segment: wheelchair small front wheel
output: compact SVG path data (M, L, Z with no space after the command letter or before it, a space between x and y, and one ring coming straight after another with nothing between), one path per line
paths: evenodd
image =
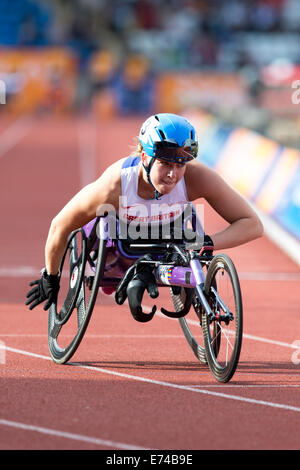
M60 288L57 300L50 306L48 320L48 343L50 354L54 362L61 364L65 363L73 356L81 342L86 330L93 311L98 292L99 287L104 271L106 255L106 244L105 240L100 240L99 247L92 260L88 247L88 242L83 229L79 229L71 233L60 267Z

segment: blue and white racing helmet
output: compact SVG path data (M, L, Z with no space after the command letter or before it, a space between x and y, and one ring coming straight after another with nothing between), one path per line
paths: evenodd
M161 113L149 117L142 125L139 136L139 141L147 155L152 157L148 166L144 167L146 171L148 180L153 187L150 177L150 172L153 164L156 158L175 163L185 163L197 157L198 149L198 144L196 132L192 124L184 117L169 113ZM158 195L156 190L155 197L157 199Z
M140 131L139 140L145 152L150 156L172 162L181 163L185 163L197 157L198 145L196 133L194 128L190 122L184 117L168 113L161 113L149 117L143 124Z

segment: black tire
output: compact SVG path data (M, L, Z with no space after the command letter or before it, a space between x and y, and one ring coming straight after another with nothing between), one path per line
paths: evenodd
M175 294L172 288L170 290L173 303L176 312L182 310L187 300L187 295L193 297L192 306L190 311L186 317L179 318L179 322L187 342L189 346L193 352L196 358L202 363L207 363L206 359L201 327L201 314L198 307L196 305L196 299L194 293L195 293L194 289L186 288L181 288L179 293Z
M226 254L218 254L213 259L209 266L204 286L205 294L212 309L215 314L219 315L219 318L211 322L205 312L202 316L202 330L206 356L209 367L214 377L219 381L224 383L229 381L235 372L238 364L242 344L243 324L243 313L242 298L239 280L235 267L231 259ZM217 285L217 293L233 315L232 319L224 319L225 314L215 296L216 287Z
M57 302L53 303L49 309L48 324L48 343L50 354L54 362L60 364L66 363L74 354L79 346L84 335L91 317L97 296L100 283L104 272L106 256L106 244L105 240L99 240L99 247L94 253L96 261L94 260L95 270L90 272L94 275L89 277L90 284L87 283L87 271L90 266L86 259L92 262L89 250L89 243L82 228L70 234L68 245L62 260L60 269L61 275L60 290Z

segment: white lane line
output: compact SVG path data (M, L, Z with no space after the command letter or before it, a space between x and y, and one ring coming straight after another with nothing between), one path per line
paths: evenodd
M294 349L299 349L299 345L297 345L295 341L293 343L289 343L281 341L278 341L245 333L243 333L243 339L247 339L261 342L278 346L286 347ZM170 321L177 321L179 320L167 317L160 312L158 309L155 315ZM186 319L188 324L196 326L200 328L199 322L190 319ZM150 306L142 305L144 311L151 310ZM0 337L5 336L14 336L8 334L6 335L2 333ZM88 336L98 337L98 335L94 335L87 333ZM149 335L149 340L155 336L153 335ZM178 337L172 335L168 335L168 337ZM28 337L32 335L30 335L23 335ZM137 337L136 335L132 335L132 337ZM110 335L106 336L110 338ZM121 338L124 335L120 335ZM184 338L183 334L181 338ZM44 334L40 336L45 336ZM180 337L180 335L177 336ZM14 335L17 336L19 335ZM148 336L143 336L146 337Z
M206 388L234 388L232 389L239 388L246 388L244 389L253 388L273 388L277 389L282 388L300 388L300 385L294 384L226 384L206 385L190 384L191 387L199 388L197 387Z
M0 159L8 152L27 134L32 125L35 120L31 117L25 116L27 117L21 117L19 118L5 130L1 133L0 146Z
M268 339L266 338L248 334L247 333L243 333L243 339L248 339L266 343L278 346L281 346L290 348L295 349L299 349L299 345L297 345L295 341L293 343L289 343L275 340ZM162 314L160 310L158 310L155 315L157 315L161 317L162 318L172 321L178 321L177 319L173 319ZM186 322L189 324L200 328L200 324L197 321L186 318ZM145 311L150 310L150 307L144 305L143 307Z
M288 282L300 280L300 272L240 272L239 275L240 280L255 281L284 281ZM0 277L20 277L35 276L39 275L41 269L40 267L36 267L24 265L18 266L4 266L0 267Z
M86 333L85 337L90 338L101 339L111 339L115 338L126 339L130 338L135 339L185 339L183 334L173 334L175 335L167 334L130 334L132 335L124 334L100 334ZM270 344L289 348L298 350L300 349L298 343L288 343L279 341L271 340L266 338L250 335L244 333L243 338L249 339ZM0 333L0 338L35 338L33 337L47 338L47 333L39 334L34 334L18 333L14 334L8 333ZM196 326L200 328L200 325L195 321L191 320L187 320L188 323ZM67 334L61 334L61 337L67 338L68 337L72 337L75 335Z
M289 343L281 341L274 340L245 333L243 333L243 339L247 339L261 342L278 346L286 347L294 349L299 349L299 347L295 342L295 340L293 343ZM167 317L160 312L158 309L155 315L168 320L179 321L176 319L174 319ZM196 326L200 328L199 322L187 318L186 320L188 324L190 324ZM151 308L150 307L146 305L142 305L145 311L149 310L150 312ZM149 338L153 338L154 336L149 334ZM1 275L1 267L0 269L0 277ZM93 336L92 335L88 333L89 336ZM4 334L0 334L1 337ZM133 335L134 338L137 335ZM96 338L97 336L98 335L94 335ZM33 272L36 274L36 271ZM169 337L173 337L173 334L172 336ZM24 335L27 336L29 335Z
M155 338L160 339L160 338L165 339L169 338L172 339L185 339L183 334L173 334L175 335L167 334L98 334L86 333L84 337L100 339L102 338L105 339L110 339L117 338L126 339L130 338L137 339L151 339ZM31 334L19 333L21 334L0 333L0 337L20 338L24 338L29 337L27 338L40 337L47 338L47 333L41 334ZM74 335L68 334L63 334L63 333L59 336L65 338L70 337L73 339Z
M295 272L291 273L285 272L272 272L274 273L268 272L243 272L239 273L239 280L257 281L289 281L287 282L294 281L299 281L300 279L300 272Z
M36 268L29 266L24 266L6 267L2 267L4 266L0 267L0 277L17 277L37 276L40 274L41 268Z
M253 340L270 344L278 346L281 346L290 348L295 349L299 349L299 345L296 344L296 340L292 343L288 343L280 341L274 340L272 340L265 338L257 336L244 333L243 336L243 340L244 338Z
M194 393L198 393L210 396L222 398L230 400L239 401L239 402L265 406L273 408L296 412L300 412L300 407L279 403L245 397L207 390L203 388L199 389L189 386L166 382L138 376L123 373L107 369L91 366L84 365L80 363L70 362L69 365L77 368L94 371L95 372L114 376L146 383L153 385L157 385L168 388L184 391L189 391ZM8 351L19 354L33 357L45 360L51 361L51 358L46 356L6 346L5 349Z
M74 433L67 432L34 425L17 422L4 419L0 419L0 425L7 426L23 430L36 432L61 438L64 438L84 442L95 445L107 447L115 449L130 450L150 450L143 447L127 444L122 443L110 440L106 440Z

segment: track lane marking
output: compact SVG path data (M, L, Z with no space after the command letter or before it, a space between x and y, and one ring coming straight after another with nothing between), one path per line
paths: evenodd
M22 117L24 116L18 118L7 128L1 133L0 146L0 160L4 156L23 139L32 127L34 123L34 118L30 116Z
M106 447L109 447L114 449L129 450L150 450L150 449L143 447L132 445L122 443L110 440L106 440L102 439L69 432L61 431L44 427L12 421L4 419L0 419L0 425L7 426L28 431L31 431L53 436L56 437L70 439Z
M185 337L181 334L99 334L87 333L84 337L95 338L102 338L106 339L115 338L135 338L139 339L139 338L143 339L148 338L148 339L157 338L185 339ZM39 334L27 334L19 333L21 334L0 333L0 337L17 337L15 338L22 337L41 337L48 338L47 333ZM60 334L60 337L74 337L74 335L70 334Z
M105 374L119 377L140 382L142 382L183 391L188 391L205 395L227 399L255 405L260 405L278 409L282 409L287 411L300 412L300 407L279 403L244 397L236 395L232 395L220 392L216 392L202 388L203 389L198 389L191 386L187 386L163 381L156 380L115 371L92 366L88 366L77 362L69 362L68 365L79 368ZM52 361L51 357L46 356L31 352L5 346L6 351L50 361Z
M261 342L278 346L286 347L298 350L300 347L293 343L289 343L281 341L274 340L258 336L245 333L243 333L243 339L248 339ZM178 321L178 319L173 319L162 314L160 310L158 309L155 315L161 318L171 321ZM199 322L187 318L186 321L190 324L196 326L200 328ZM149 310L149 312L152 308L146 305L142 305L142 307L145 311ZM0 333L0 337L8 336L19 336L12 334L6 334ZM98 337L100 336L87 333L85 336L92 337ZM154 337L154 335L149 335L149 339ZM41 334L38 336L46 336L46 334ZM32 335L23 335L29 337L34 336ZM105 335L108 337L112 337L112 335ZM147 338L147 335L143 336ZM171 334L170 337L174 337ZM183 334L181 338L184 338ZM137 335L132 335L135 337ZM21 333L20 336L23 336ZM122 335L119 336L122 337ZM1 303L0 306L1 308ZM102 336L104 335L99 335Z
M239 279L246 281L284 281L288 282L300 280L300 272L249 272L245 271L239 273ZM0 277L25 277L34 275L38 275L40 272L40 268L32 266L24 265L20 265L18 266L4 266L0 267Z
M300 384L248 384L224 384L223 387L230 388L299 388ZM219 384L213 385L201 385L195 384L197 385L190 384L191 387L195 387L195 388L199 387L206 388L218 388L223 385Z
M100 338L107 339L114 338L118 338L151 339L155 338L160 339L185 339L183 334L178 335L162 334L151 334L147 335L135 334L130 335L126 334L100 334L86 333L85 336L87 338ZM242 338L266 343L278 346L287 347L292 349L299 350L300 348L294 343L289 343L273 340L244 333ZM36 334L26 334L0 333L0 338L32 338L37 337L46 338L48 337L46 333ZM191 320L187 320L188 323L193 324L200 327L196 321ZM69 334L61 334L61 337L73 337L73 335Z
M286 347L294 349L300 349L298 348L300 347L293 343L290 343L274 340L245 333L243 333L243 339L248 339L262 342L274 345ZM164 318L168 320L175 321L173 320L178 321L178 319L167 317L159 310L156 313L159 317ZM187 323L191 325L196 326L200 328L200 324L197 321L186 318ZM146 309L151 310L149 306L143 305L143 307L146 312Z

